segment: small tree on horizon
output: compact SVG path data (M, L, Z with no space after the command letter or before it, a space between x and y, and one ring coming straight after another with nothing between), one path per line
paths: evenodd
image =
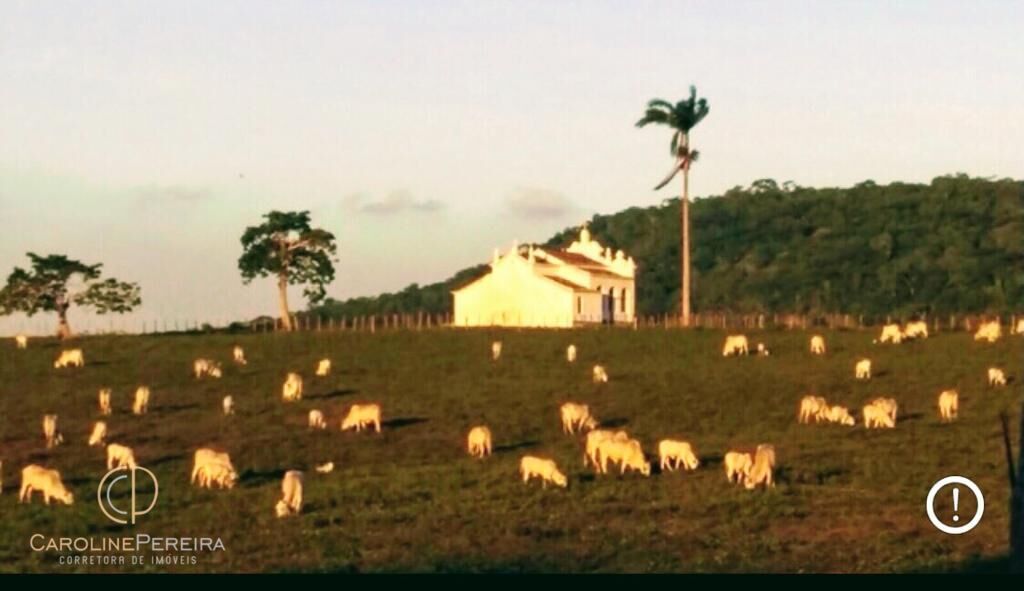
M279 308L283 329L290 331L294 328L289 307L287 289L289 285L305 285L303 293L311 305L324 299L327 285L333 281L335 274L332 257L336 252L335 236L326 230L311 227L309 211L291 212L272 211L264 216L265 221L260 225L247 227L241 238L243 252L237 263L245 284L249 284L254 278L274 276L277 281Z
M71 338L72 332L67 317L68 311L72 305L92 308L99 314L129 312L141 304L140 289L137 283L121 282L113 278L100 280L102 264L88 265L63 255L40 256L31 252L27 254L33 266L28 270L16 267L8 277L6 284L0 292L0 314L5 315L22 311L31 317L39 312L55 312L58 317L57 336L62 339Z
M640 128L650 124L664 125L673 130L670 151L675 161L669 173L653 190L658 190L668 184L681 169L683 173L683 182L680 208L681 222L681 292L680 311L684 326L690 326L691 306L690 224L689 219L689 187L688 178L690 166L698 159L699 152L690 148L690 131L709 113L709 107L705 98L698 98L696 87L691 85L689 98L673 103L660 99L649 100L644 116L634 124Z

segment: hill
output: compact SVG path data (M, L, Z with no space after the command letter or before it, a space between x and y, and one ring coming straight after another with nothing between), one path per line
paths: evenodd
M928 184L896 183L881 185L868 181L846 188L810 188L763 179L720 195L696 200L692 209L694 248L694 303L697 311L881 314L1007 313L1024 311L1024 182L1008 179L992 180L959 175L938 177ZM661 314L676 311L679 286L679 201L676 197L653 207L635 207L609 215L594 215L590 229L604 243L632 254L638 262L638 311L642 314ZM314 312L327 316L424 311L443 312L451 310L450 290L487 272L483 265L461 271L446 281L425 286L411 285L401 292L343 301L329 300ZM577 228L567 228L546 242L550 246L568 244Z

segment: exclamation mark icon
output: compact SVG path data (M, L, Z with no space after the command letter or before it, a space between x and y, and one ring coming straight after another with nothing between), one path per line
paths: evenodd
M958 509L959 501L959 492L960 492L958 487L953 487L953 506L954 512L953 519L954 523L959 521Z

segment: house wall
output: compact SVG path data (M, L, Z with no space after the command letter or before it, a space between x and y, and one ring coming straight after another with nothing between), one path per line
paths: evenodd
M495 264L491 273L466 287L454 293L454 325L459 326L571 327L573 323L575 302L572 289L547 280L535 274L527 261L517 256L504 257Z

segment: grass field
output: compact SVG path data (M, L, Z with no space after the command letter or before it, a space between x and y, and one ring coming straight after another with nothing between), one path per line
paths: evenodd
M990 346L959 332L899 346L872 345L869 332L825 332L830 353L819 359L807 353L807 332L750 333L771 347L773 356L724 359L719 355L723 332L608 329L565 332L492 331L92 337L77 340L88 361L85 369L53 370L58 343L34 339L26 351L16 351L10 338L0 343L0 452L6 489L0 499L0 571L122 571L134 568L61 566L53 553L31 552L29 536L116 536L134 534L221 537L227 551L198 556L196 566L141 566L137 570L206 571L314 571L773 572L952 571L998 569L1007 549L1009 495L998 414L1009 408L1016 442L1021 398L1019 379L1002 389L987 388L984 371L995 364L1018 378L1024 338L1010 337ZM561 434L557 406L567 400L587 402L600 420L629 430L652 454L659 439L672 436L692 441L703 461L698 472L596 477L582 467L580 441ZM101 514L94 491L105 469L103 451L84 445L96 413L97 390L106 386L115 390L110 440L134 447L139 463L157 473L161 487L159 504L134 527L114 525ZM958 473L977 481L987 497L985 516L978 528L962 536L945 536L925 518L924 497L936 479ZM855 409L876 395L894 396L901 405L899 423L894 431L796 424L797 401L810 392ZM726 483L720 461L726 450L774 443L779 460L776 489L750 492ZM30 461L59 469L77 497L71 506L17 505L19 470ZM234 491L202 490L189 486L192 451L207 444L228 450L242 477ZM569 476L568 490L524 486L517 478L518 459L525 453L552 456ZM278 521L272 513L286 469L307 469L304 514ZM385 421L383 434L339 432L340 417L350 403L381 402ZM494 431L496 454L483 462L466 457L463 447L467 429L482 422ZM940 389L960 389L960 420L941 425L935 402ZM287 371L300 371L306 379L306 399L292 405L280 402L280 386ZM202 355L225 361L224 379L195 381L190 374L191 361ZM48 453L41 434L41 416L58 412L66 444ZM131 394L140 383L153 389L149 415L130 415ZM853 381L853 365L859 356L872 357L876 377L867 384ZM331 423L328 431L308 432L305 414L314 407L323 410ZM330 356L336 371L328 378L313 378L315 360ZM605 364L612 381L598 387L589 380L593 363ZM229 362L231 345L245 346L249 364L238 368ZM226 393L235 396L237 416L221 417L219 404ZM505 343L501 361L490 362L490 341L498 337ZM580 347L577 364L567 364L563 354L570 341ZM311 467L330 460L337 466L332 474L314 474Z

